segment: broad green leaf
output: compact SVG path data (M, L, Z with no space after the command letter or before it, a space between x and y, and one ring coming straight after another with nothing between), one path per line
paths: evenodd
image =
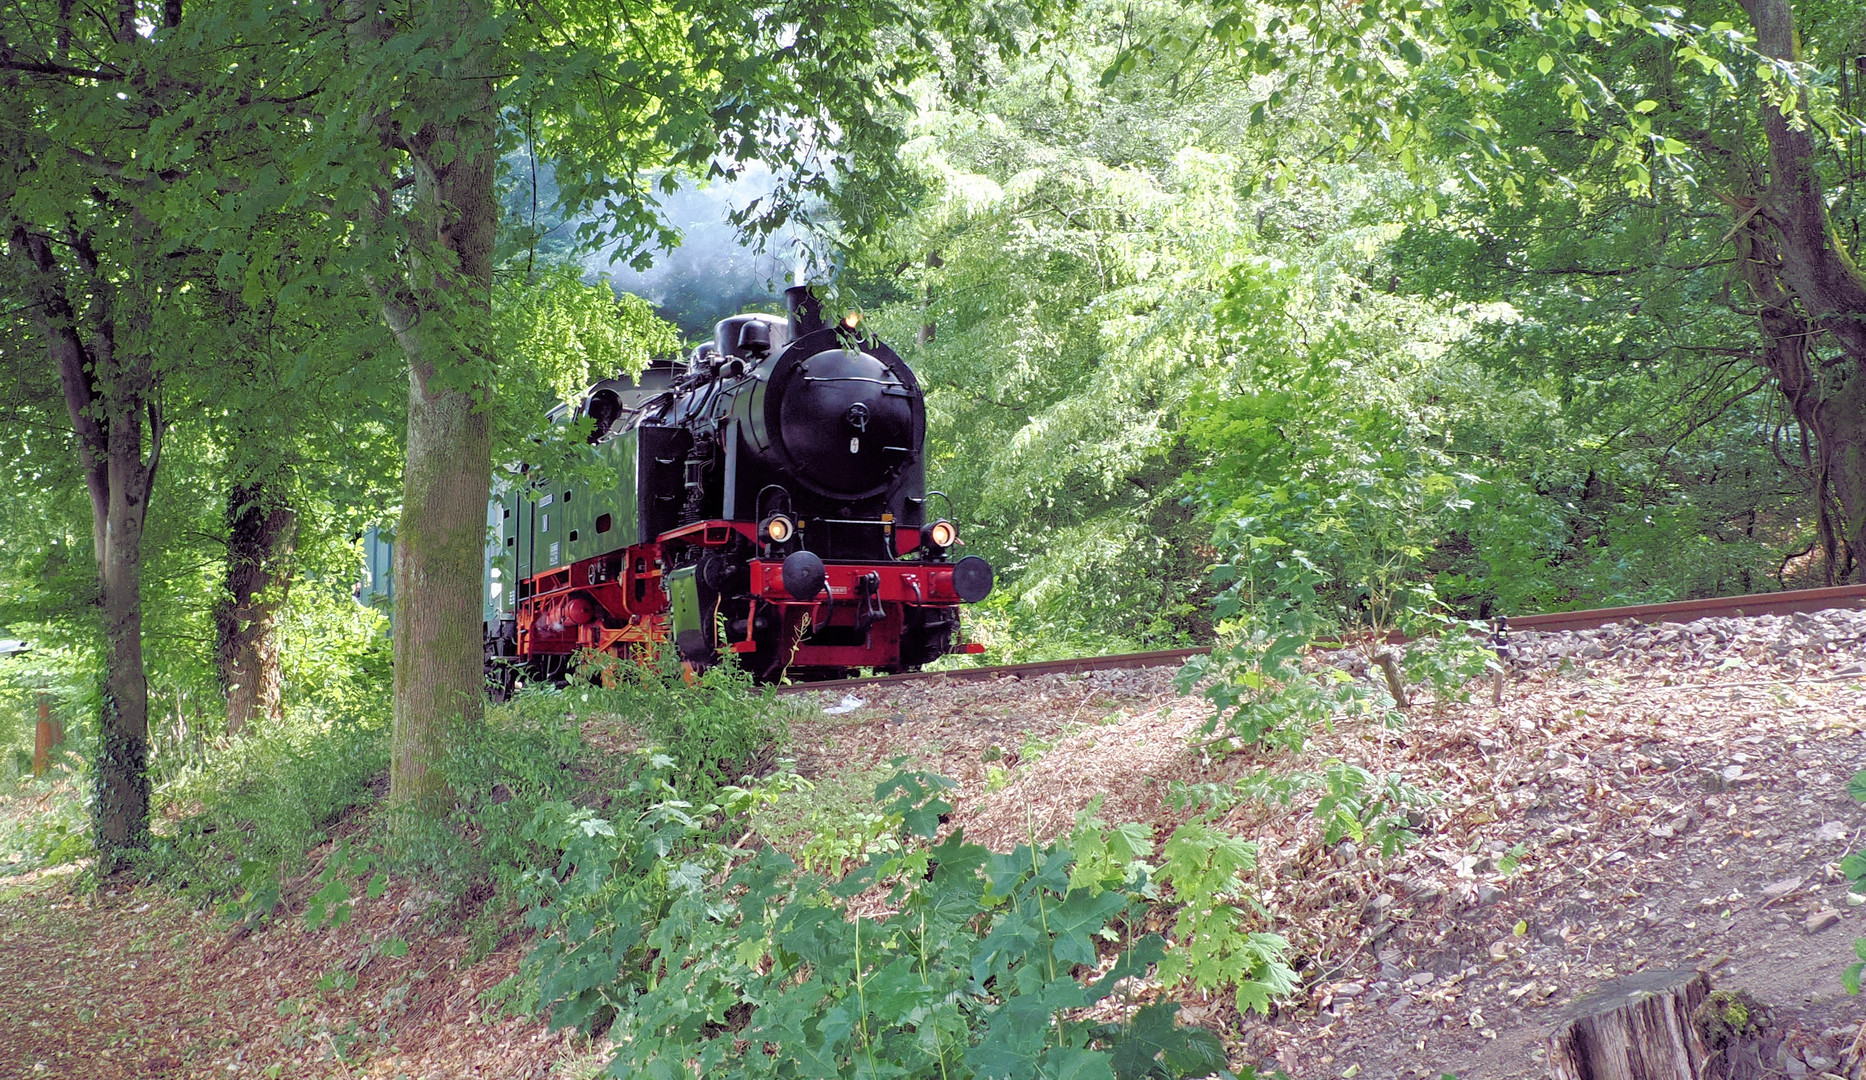
M1085 889L1072 890L1059 905L1047 912L1047 926L1053 937L1052 949L1057 960L1065 964L1094 964L1096 960L1095 936L1112 915L1126 907L1128 900L1121 892L1107 891L1092 895Z
M1047 1080L1116 1080L1116 1074L1111 1065L1109 1053L1070 1046L1052 1048L1044 1057L1036 1075Z
M1119 1041L1114 1044L1112 1059L1114 1075L1119 1080L1145 1080L1154 1075L1163 1058L1171 1068L1173 1075L1206 1076L1225 1065L1223 1048L1211 1034L1198 1029L1182 1029L1176 1023L1179 1004L1168 1001L1142 1007L1123 1029ZM1212 1044L1218 1044L1215 1065L1211 1054Z

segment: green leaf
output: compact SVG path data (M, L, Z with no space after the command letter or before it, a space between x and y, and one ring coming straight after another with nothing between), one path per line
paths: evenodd
M394 938L383 943L381 948L384 955L394 958L404 957L409 951L410 947L406 939Z
M375 899L381 897L386 890L389 880L387 874L377 873L371 878L366 887L366 894L369 899Z
M1841 980L1846 991L1850 995L1858 995L1861 991L1861 978L1862 970L1866 970L1866 962L1852 964L1841 973Z
M1109 1054L1103 1052L1067 1046L1052 1049L1045 1057L1036 1075L1047 1080L1115 1080L1116 1074L1111 1066Z
M1114 1044L1112 1062L1116 1080L1142 1080L1159 1074L1159 1065L1165 1063L1173 1076L1209 1076L1225 1067L1226 1061L1222 1044L1211 1032L1196 1028L1182 1028L1175 1023L1180 1005L1167 1001L1142 1008L1124 1030L1120 1040Z
M1544 54L1536 61L1536 67L1541 74L1546 75L1550 73L1554 66L1554 60L1551 56Z
M1071 892L1061 905L1048 913L1048 926L1054 937L1052 946L1056 960L1070 964L1095 964L1096 958L1093 936L1106 925L1111 916L1127 905L1125 894L1109 891L1091 895L1087 889L1078 889Z
M1855 773L1850 779L1847 785L1847 793L1858 802L1866 803L1866 770L1862 770Z
M1162 1060L1178 1075L1188 1077L1223 1076L1228 1060L1223 1043L1216 1033L1200 1027L1180 1028L1183 1041L1179 1046L1168 1048Z
M1653 112L1659 106L1656 101L1649 99L1645 99L1637 103L1632 107L1634 112L1644 114Z
M1032 1074L1048 1038L1054 1013L1064 1009L1080 1007L1085 1001L1081 985L1065 976L1045 985L1033 993L1012 996L994 1013L981 1041L965 1052L965 1063L982 1077L1020 1077Z
M1132 63L1131 51L1123 51L1102 71L1099 81L1099 85L1104 88L1111 86L1124 72Z
M1240 1013L1247 1013L1254 1010L1265 1016L1269 1015L1273 998L1276 994L1277 988L1268 983L1253 979L1246 979L1239 982L1235 997L1236 1007Z

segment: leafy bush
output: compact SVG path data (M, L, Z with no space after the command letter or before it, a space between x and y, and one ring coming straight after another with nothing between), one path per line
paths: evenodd
M11 783L0 781L15 789L12 795L0 799L0 865L8 873L18 873L60 865L88 856L92 851L92 840L84 804L65 780L65 790L46 792L43 781L34 780L28 774Z
M577 694L592 710L613 713L638 724L653 744L673 760L675 785L692 800L709 801L723 788L772 765L787 736L790 717L798 707L778 698L774 687L755 688L748 673L731 662L716 665L696 678L685 672L671 649L649 664L638 664L598 654L584 654L582 672L597 684Z
M529 832L561 853L552 868L532 875L533 923L553 933L533 957L553 1024L610 1029L617 1075L735 1077L774 1076L1108 1077L1117 1080L1211 1075L1225 1069L1222 1045L1208 1032L1177 1027L1173 1003L1149 1006L1124 1025L1073 1019L1070 1012L1105 998L1123 980L1175 954L1157 934L1144 937L1116 956L1108 951L1146 906L1148 835L1137 825L1110 830L1085 816L1070 839L994 854L953 832L935 843L950 782L922 773L901 773L877 789L883 817L898 824L896 847L840 878L807 872L774 847L753 855L702 840L699 809L672 798L607 819L565 804L541 808ZM1164 874L1200 906L1198 955L1179 970L1206 982L1229 973L1287 975L1274 935L1225 936L1218 889L1239 889L1236 842L1203 844L1187 835L1171 851ZM661 757L629 791L637 799L664 785L669 760ZM1242 996L1264 1004L1294 983L1265 980ZM885 916L865 915L879 901Z
M1229 629L1229 641L1214 648L1208 656L1192 657L1177 675L1177 687L1186 694L1202 682L1215 711L1199 730L1206 737L1224 731L1211 745L1222 747L1231 743L1301 749L1314 731L1332 724L1336 718L1375 713L1375 702L1343 672L1331 667L1305 671L1302 656L1325 625L1315 611L1316 591L1324 576L1307 556L1274 536L1257 533L1253 519L1239 519L1220 531L1236 554L1212 569L1212 581L1223 587L1212 603L1221 630Z
M1177 827L1164 846L1160 877L1181 904L1173 930L1178 944L1161 958L1158 974L1167 986L1185 980L1202 989L1233 988L1238 1011L1269 1013L1272 1000L1295 992L1295 974L1283 960L1288 942L1273 933L1244 931L1240 901L1244 888L1241 875L1256 868L1256 844L1225 834L1206 821L1195 819Z
M1354 614L1327 610L1327 574L1309 554L1279 533L1282 524L1243 516L1221 526L1216 536L1231 556L1212 568L1212 583L1221 587L1212 605L1222 640L1209 655L1190 658L1176 678L1182 694L1202 685L1215 710L1199 731L1219 748L1239 744L1300 750L1313 732L1350 718L1374 718L1396 724L1405 693L1401 679L1432 686L1436 704L1468 699L1467 683L1496 666L1493 654L1473 631L1477 624L1449 618L1433 601L1429 583L1411 586L1411 603L1423 605L1363 614L1370 622L1355 632ZM1377 696L1334 665L1304 666L1305 655L1323 635L1349 630L1354 644L1389 672L1390 694ZM1396 618L1417 637L1400 649L1386 645Z
M528 687L506 702L488 705L481 727L453 744L444 768L455 797L453 816L432 839L436 847L426 852L402 851L404 860L452 862L454 872L463 878L488 873L501 888L509 888L543 851L523 838L523 829L541 805L573 798L580 790L601 789L600 779L583 773L593 762L578 719L590 708L582 691L546 685ZM462 832L477 841L469 848L457 842ZM620 771L633 766L625 761L613 766Z
M1338 759L1326 760L1320 773L1304 771L1282 772L1269 767L1244 776L1231 785L1171 783L1167 795L1168 804L1180 810L1197 810L1203 820L1210 820L1244 801L1289 805L1306 792L1323 789L1311 813L1323 824L1323 843L1333 845L1345 839L1376 844L1384 857L1393 857L1418 838L1410 826L1412 812L1435 801L1434 797L1393 774L1381 779L1364 768Z
M1392 858L1418 837L1409 826L1408 808L1426 805L1432 799L1419 789L1403 782L1397 773L1382 780L1364 768L1333 759L1323 769L1325 791L1313 814L1324 822L1324 842L1333 845L1345 839L1377 845L1384 857Z
M378 869L380 861L372 852L353 848L347 838L339 841L317 878L318 889L309 899L305 918L308 928L338 927L349 921L352 913L354 896L350 886L353 881L367 877L364 893L371 899L379 898L386 889L389 877Z
M839 877L847 868L829 859L861 861L895 840L899 827L873 801L874 790L897 771L900 765L858 769L837 770L811 781L790 772L791 762L781 761L777 769L748 788L726 788L720 801L728 814L742 810L751 831L794 858L808 870L830 871ZM863 837L859 846L850 838Z
M1859 961L1846 968L1842 974L1842 981L1849 994L1860 994L1862 972L1866 970L1866 937L1855 939L1854 948ZM1851 853L1840 864L1841 872L1853 883L1852 888L1855 892L1866 893L1866 851ZM1866 770L1862 770L1852 775L1846 790L1857 802L1866 803Z
M1400 667L1408 681L1433 688L1435 705L1441 707L1452 701L1468 701L1471 681L1486 673L1499 670L1495 652L1482 635L1484 629L1481 623L1454 619L1435 611L1422 614L1418 624L1422 634L1403 649Z

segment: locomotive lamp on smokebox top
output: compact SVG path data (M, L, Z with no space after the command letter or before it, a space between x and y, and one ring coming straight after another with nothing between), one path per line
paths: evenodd
M979 556L951 557L960 537L951 521L930 514L924 466L925 408L912 370L887 345L847 324L826 324L813 291L803 285L785 291L789 318L751 313L725 319L685 365L657 360L637 380L607 379L592 388L577 408L559 407L553 420L592 419L591 450L606 480L601 484L558 482L531 472L489 504L485 623L488 670L506 688L522 672L535 679L561 676L577 650L641 656L671 640L685 662L702 668L733 652L758 680L838 678L865 667L887 672L914 670L948 653L983 651L960 640L959 606L986 598L993 585L993 568Z

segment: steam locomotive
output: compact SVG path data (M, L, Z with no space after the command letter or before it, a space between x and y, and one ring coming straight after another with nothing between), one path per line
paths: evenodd
M589 417L591 452L603 475L601 484L562 483L529 471L489 505L485 622L487 668L499 681L560 676L577 650L641 656L671 640L684 662L703 669L731 653L760 681L839 678L865 667L884 672L914 670L949 653L983 651L961 640L959 606L984 599L993 587L994 569L980 556L954 557L959 538L954 523L929 509L923 452L926 419L922 391L912 371L888 345L859 331L854 319L828 324L809 286L786 290L787 317L748 313L725 319L685 365L656 361L637 379L609 378L551 416L561 423Z

